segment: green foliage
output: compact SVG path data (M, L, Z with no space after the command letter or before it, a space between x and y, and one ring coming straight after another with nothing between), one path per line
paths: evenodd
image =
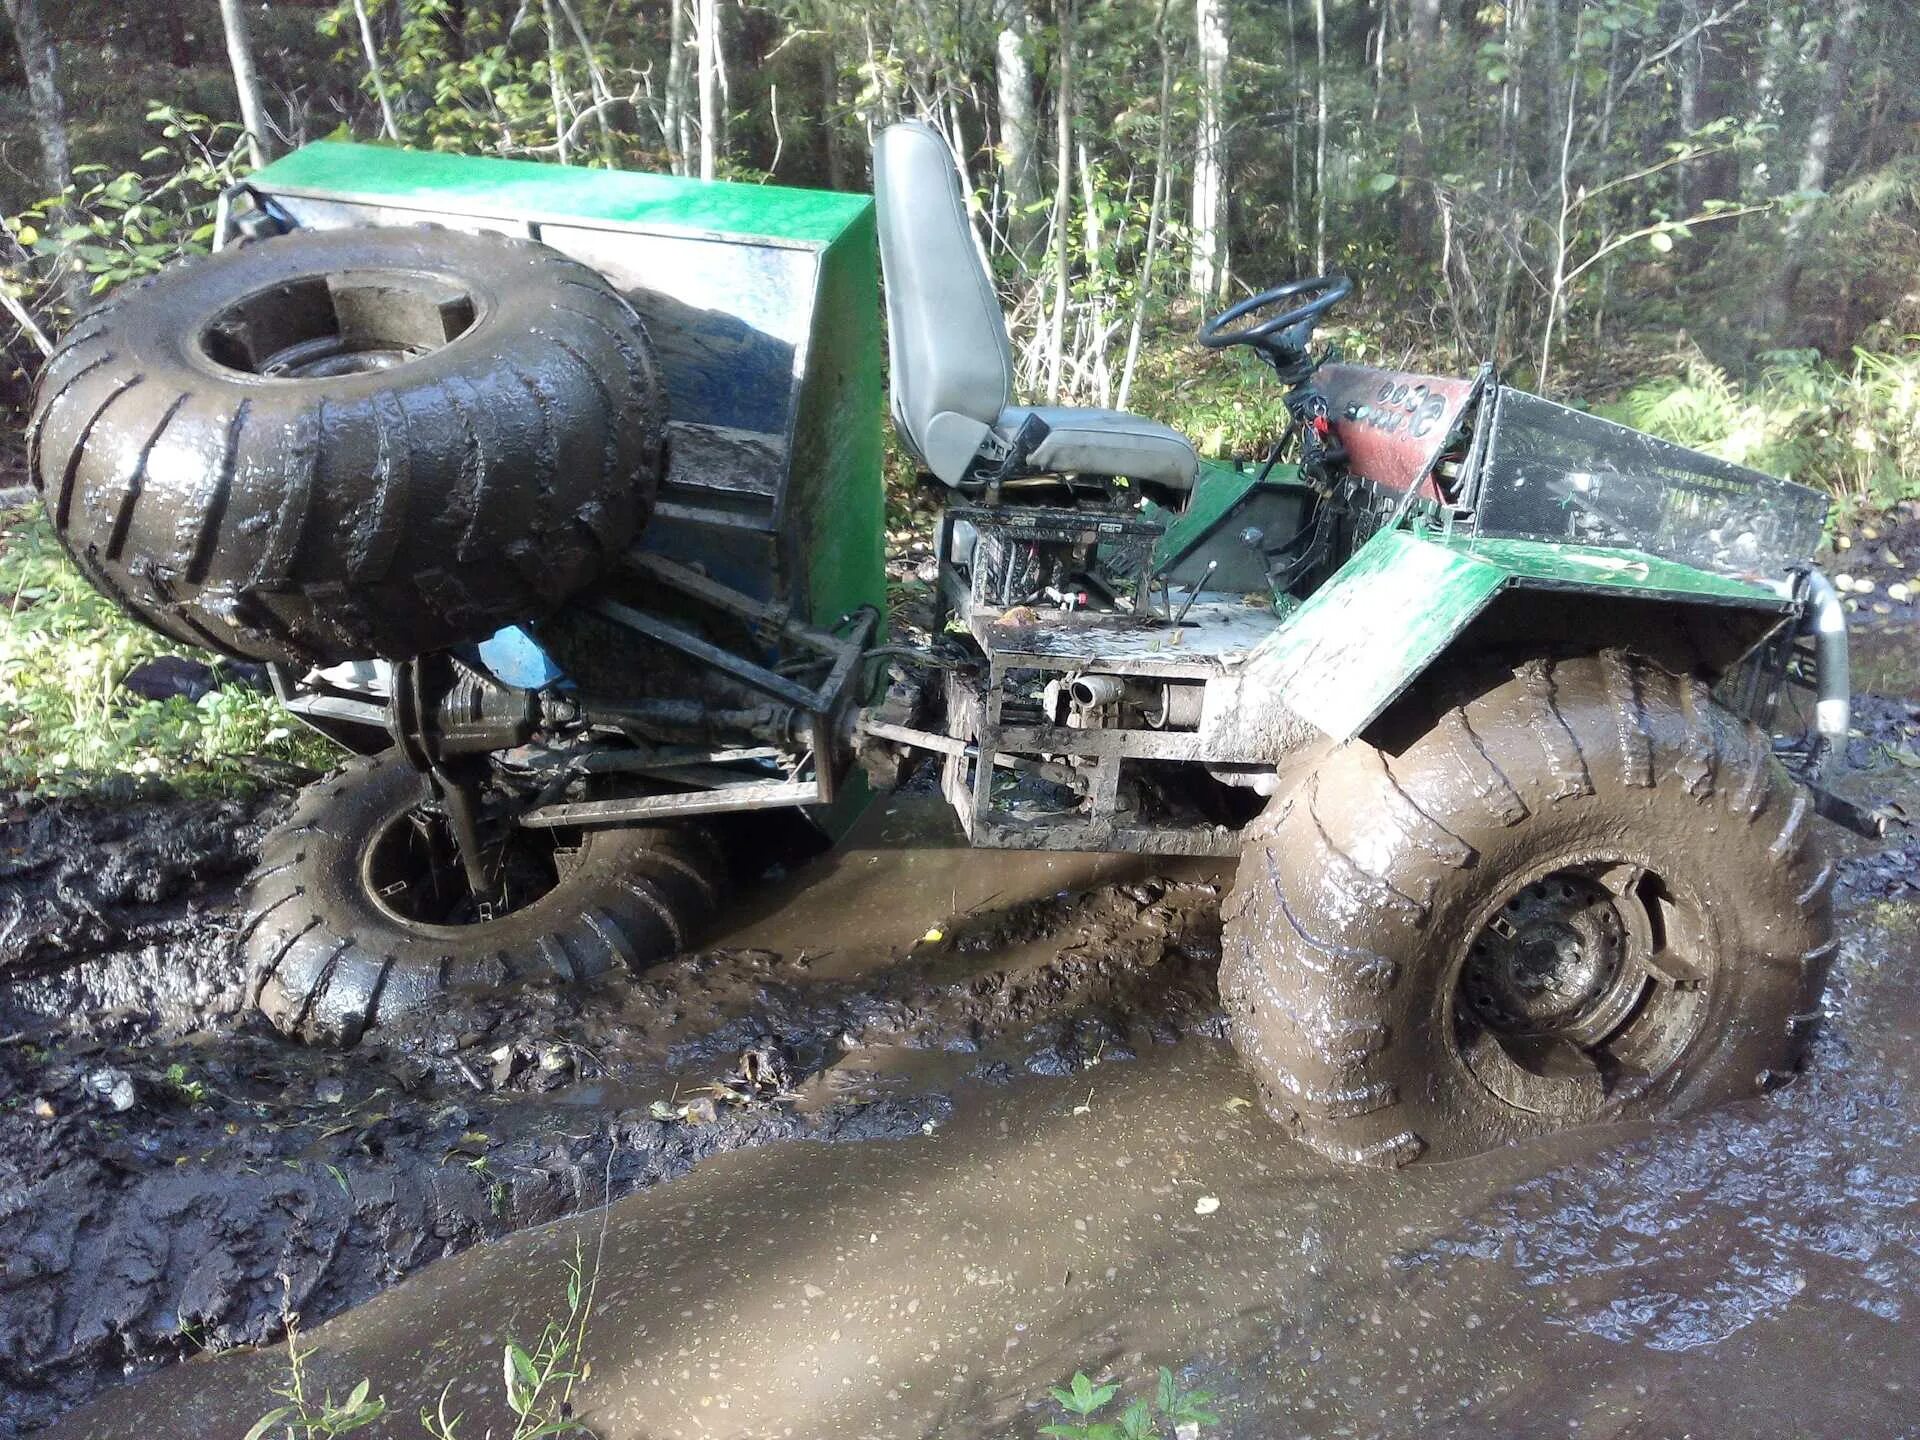
M330 762L332 748L297 725L273 699L243 686L220 687L196 702L182 697L146 701L119 688L124 675L141 662L170 654L204 659L133 622L91 587L67 559L38 505L0 519L0 685L0 787L44 794L73 793L111 783L169 781L189 793L249 789L261 783L260 760L315 769Z
M591 1440L594 1433L572 1415L573 1388L592 1370L581 1354L597 1288L597 1268L589 1275L579 1242L566 1268L567 1315L544 1326L540 1341L531 1351L509 1338L502 1350L502 1393L515 1424L504 1440ZM288 1379L273 1392L286 1403L261 1416L248 1431L244 1440L325 1440L363 1428L387 1416L385 1398L370 1395L370 1381L362 1378L344 1402L335 1402L329 1393L317 1399L310 1394L305 1365L310 1351L301 1347L297 1313L285 1312L288 1344ZM452 1384L446 1386L435 1409L421 1411L419 1418L426 1440L462 1440L463 1415L447 1413Z
M509 1338L502 1353L502 1385L507 1407L516 1423L506 1440L550 1440L554 1437L580 1437L591 1440L592 1432L572 1415L572 1396L576 1385L590 1374L591 1364L583 1358L583 1349L597 1286L597 1268L589 1275L578 1240L574 1257L566 1268L567 1316L547 1322L537 1345L530 1351ZM442 1392L436 1411L420 1413L421 1424L430 1440L461 1440L461 1416L446 1414L450 1386Z
M1097 1384L1081 1371L1076 1373L1068 1386L1050 1389L1052 1399L1070 1419L1042 1426L1040 1434L1062 1440L1160 1440L1164 1437L1192 1437L1221 1419L1210 1407L1213 1398L1209 1392L1183 1390L1170 1368L1160 1367L1152 1398L1133 1398L1117 1414L1102 1419L1122 1389L1118 1382Z
M525 4L488 0L366 0L366 8L381 40L383 77L402 142L425 149L567 160L573 163L665 169L671 164L662 129L643 82L626 94L615 93L615 80L633 74L621 60L655 52L665 37L639 7L609 7L594 23L584 47L568 21L568 5L579 19L587 9L577 0ZM318 32L338 42L337 60L360 68L362 49L354 5L344 0L320 14ZM363 100L375 97L373 76L362 69Z
M344 1400L336 1401L329 1390L318 1396L310 1395L306 1364L309 1351L301 1347L297 1315L286 1314L288 1345L288 1379L273 1392L285 1402L260 1417L250 1428L243 1440L327 1440L367 1428L387 1414L384 1399L370 1395L370 1381L361 1380Z
M1869 509L1920 496L1920 351L1899 354L1879 354L1857 349L1848 368L1833 366L1811 350L1778 351L1763 357L1766 366L1755 380L1744 385L1698 355L1688 360L1679 376L1643 384L1600 413L1723 458L1828 489L1846 508Z
M171 1092L190 1107L197 1108L205 1102L208 1093L205 1083L191 1077L186 1065L180 1062L174 1062L168 1066L164 1074L165 1083Z
M218 198L241 174L239 126L157 104L145 113L161 140L141 157L154 173L131 169L113 172L98 163L75 166L75 186L63 195L41 200L6 222L13 258L0 271L0 279L44 316L58 318L74 302L159 270L210 247Z

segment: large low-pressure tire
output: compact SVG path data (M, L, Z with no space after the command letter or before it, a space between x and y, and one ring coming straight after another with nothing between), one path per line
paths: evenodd
M665 401L639 317L596 272L528 239L417 227L300 231L225 251L126 288L78 320L39 374L29 435L29 467L63 543L90 581L133 614L174 639L243 658L301 663L412 656L483 638L504 624L543 616L592 581L646 520L661 472Z
M515 830L511 865L526 898L492 919L472 912L457 881L439 898L432 889L434 869L448 870L446 836L431 833L421 776L392 754L354 762L306 788L287 821L268 836L244 899L242 945L257 1004L282 1033L311 1042L351 1047L370 1026L424 1008L451 987L501 987L538 974L578 983L618 968L641 969L682 950L710 916L724 870L711 839L692 827L637 827L570 832ZM429 864L422 847L439 851Z
M1395 755L1356 740L1332 752L1249 828L1226 917L1221 985L1235 1044L1258 1075L1268 1110L1312 1148L1339 1162L1390 1165L1476 1153L1509 1140L1604 1120L1670 1113L1764 1090L1798 1069L1835 948L1830 896L1833 871L1814 832L1811 796L1783 772L1764 733L1715 704L1704 684L1620 651L1525 664L1458 706Z

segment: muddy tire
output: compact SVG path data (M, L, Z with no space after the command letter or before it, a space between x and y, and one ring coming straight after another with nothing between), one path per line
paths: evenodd
M1235 1045L1259 1076L1268 1110L1312 1148L1341 1163L1388 1165L1471 1154L1514 1139L1598 1121L1668 1113L1767 1089L1799 1067L1835 947L1829 890L1834 872L1814 832L1812 798L1781 770L1765 734L1713 703L1704 684L1611 650L1597 657L1531 662L1505 674L1392 756L1358 740L1335 750L1250 827L1225 917L1221 986Z
M37 377L28 463L63 545L97 589L170 638L242 658L303 663L412 656L484 638L502 625L545 615L592 581L647 519L662 468L664 404L656 365L637 314L592 270L526 239L413 227L300 232L228 250L126 288L78 320Z
M305 789L287 821L268 836L244 898L242 942L255 1000L278 1030L309 1042L351 1047L368 1028L429 1005L451 987L503 987L538 975L579 983L615 969L641 969L680 951L710 918L724 870L710 838L694 827L640 827L559 833L560 848L545 857L549 875L530 901L491 920L467 914L459 923L438 923L411 892L417 871L404 864L423 791L419 774L391 755L354 762ZM540 832L519 831L533 843L551 843Z

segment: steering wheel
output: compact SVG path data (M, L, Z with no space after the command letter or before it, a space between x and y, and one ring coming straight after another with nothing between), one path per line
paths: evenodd
M1258 349L1283 372L1303 362L1316 322L1353 291L1352 280L1340 273L1293 281L1247 298L1206 322L1198 334L1199 343L1214 350L1245 343ZM1275 314L1265 314L1288 300L1297 302ZM1238 328L1229 328L1249 317L1259 317Z

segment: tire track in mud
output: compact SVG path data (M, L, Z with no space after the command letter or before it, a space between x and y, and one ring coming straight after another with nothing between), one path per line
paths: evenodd
M585 991L547 984L503 995L461 994L414 1024L379 1032L346 1057L284 1043L245 1004L245 979L232 959L232 892L271 816L255 805L153 805L123 810L63 802L0 829L0 1030L0 1440L28 1433L115 1381L196 1352L278 1338L287 1306L311 1323L365 1299L421 1266L481 1241L677 1177L710 1155L785 1139L840 1143L906 1137L947 1120L956 1076L994 1084L1021 1070L1059 1075L1197 1033L1219 1037L1217 893L1213 885L1146 881L1069 891L962 919L940 943L914 946L875 973L831 975L802 949L704 951ZM756 1046L808 1094L697 1107L694 1120L659 1117L653 1104L721 1079ZM880 1083L844 1063L879 1053L904 1057Z

